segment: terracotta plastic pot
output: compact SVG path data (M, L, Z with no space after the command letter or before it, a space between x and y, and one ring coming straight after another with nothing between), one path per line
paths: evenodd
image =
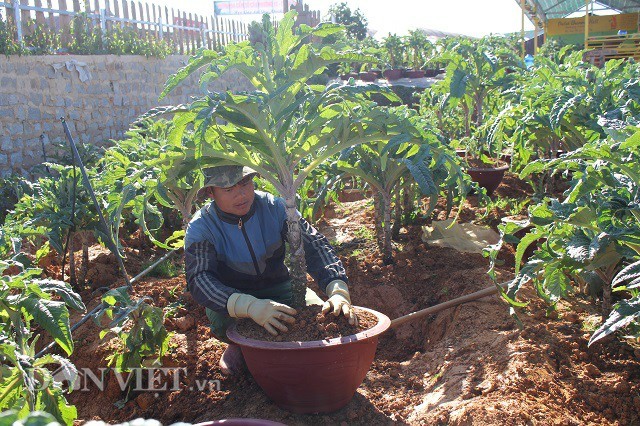
M509 169L509 165L503 165L503 166L492 168L468 168L467 172L471 177L473 181L478 183L479 186L486 189L487 195L491 195L500 184L504 176L505 171Z
M401 69L388 69L383 71L383 75L386 80L391 81L397 80L400 79L403 75L403 70Z
M369 71L367 72L361 72L359 73L359 77L362 81L371 82L375 81L377 77L376 73L374 72Z
M356 307L373 314L379 319L377 325L372 328L356 334L327 340L284 342L269 342L246 338L240 335L234 325L227 330L228 338L240 346L249 370L260 387L281 408L297 413L325 413L340 409L350 401L367 373L374 358L379 336L390 327L390 320L386 315L367 308Z
M405 76L408 78L421 78L425 77L425 71L423 70L408 70L405 72Z
M352 78L357 79L359 76L359 74L354 72L353 73L341 74L340 77L341 80L349 80L349 78Z
M457 156L462 158L466 157L467 153L468 152L464 149L457 149L456 152Z
M425 77L433 78L434 77L438 74L439 70L437 69L425 69Z

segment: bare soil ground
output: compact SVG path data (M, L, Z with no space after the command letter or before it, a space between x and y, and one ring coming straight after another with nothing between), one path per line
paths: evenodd
M135 297L149 296L155 304L172 312L165 325L172 331L170 354L165 358L163 367L183 367L185 372L179 379L179 389L130 395L127 402L114 374L110 372L104 391L94 386L70 394L69 401L77 406L80 423L96 418L112 423L143 417L156 419L166 424L182 421L193 423L238 417L267 419L288 424L349 424L554 425L628 425L640 423L640 350L617 338L588 348L587 342L598 321L598 304L584 295L577 295L549 316L545 305L535 299L533 290L527 291L533 302L518 315L524 326L519 328L506 306L496 295L462 305L387 332L382 336L374 363L352 401L340 411L323 415L296 415L280 409L265 396L250 375L225 377L217 366L225 345L211 336L203 309L184 291L184 275L169 279L145 278L135 285ZM396 243L396 263L384 266L373 242L362 239L366 229L373 231L372 213L365 200L345 203L335 208L336 216L319 224L329 239L340 243L337 248L348 270L354 303L381 311L392 319L491 286L486 273L489 261L480 255L460 253L452 249L429 246L421 241L421 229L417 224L403 229ZM80 368L106 368L106 358L118 342L112 338L99 339L99 327L91 322L76 331L76 350L71 359ZM99 278L102 286L118 282L115 262L107 252L93 246L90 273ZM156 255L142 243L131 243L127 250L129 274L137 273L145 262ZM525 196L526 188L510 177L496 195ZM505 262L499 274L505 281L513 272L513 253L506 249L502 255ZM478 209L471 197L461 218L472 221ZM89 309L99 302L99 293L84 295ZM212 389L198 390L201 383L217 384Z

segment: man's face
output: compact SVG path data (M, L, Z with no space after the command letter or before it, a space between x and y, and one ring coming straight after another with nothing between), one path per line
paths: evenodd
M253 203L255 194L254 192L253 175L249 175L233 186L228 188L216 187L210 187L210 196L214 199L216 204L223 212L239 216L242 216L248 213Z

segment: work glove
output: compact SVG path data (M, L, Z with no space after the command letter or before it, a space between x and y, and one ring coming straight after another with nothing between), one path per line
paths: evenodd
M357 326L358 322L357 317L351 303L347 284L341 280L334 280L327 285L326 289L326 293L329 298L322 306L322 313L326 314L332 310L333 316L337 316L342 312L351 325Z
M281 321L290 323L294 323L295 319L292 315L298 314L296 310L288 306L269 299L259 299L251 295L239 293L233 293L229 298L227 304L227 310L230 316L234 318L250 318L258 324L265 328L271 335L278 335L278 331L286 332L288 329Z

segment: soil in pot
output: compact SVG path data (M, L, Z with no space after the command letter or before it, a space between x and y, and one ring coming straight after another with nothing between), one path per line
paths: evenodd
M351 325L343 315L336 317L331 314L322 314L320 305L312 305L297 309L296 322L292 324L287 324L289 331L275 336L271 335L267 331L252 320L240 320L237 325L237 330L242 336L253 339L275 342L323 340L351 335L371 328L377 324L378 320L374 314L355 308L358 319L358 326Z

